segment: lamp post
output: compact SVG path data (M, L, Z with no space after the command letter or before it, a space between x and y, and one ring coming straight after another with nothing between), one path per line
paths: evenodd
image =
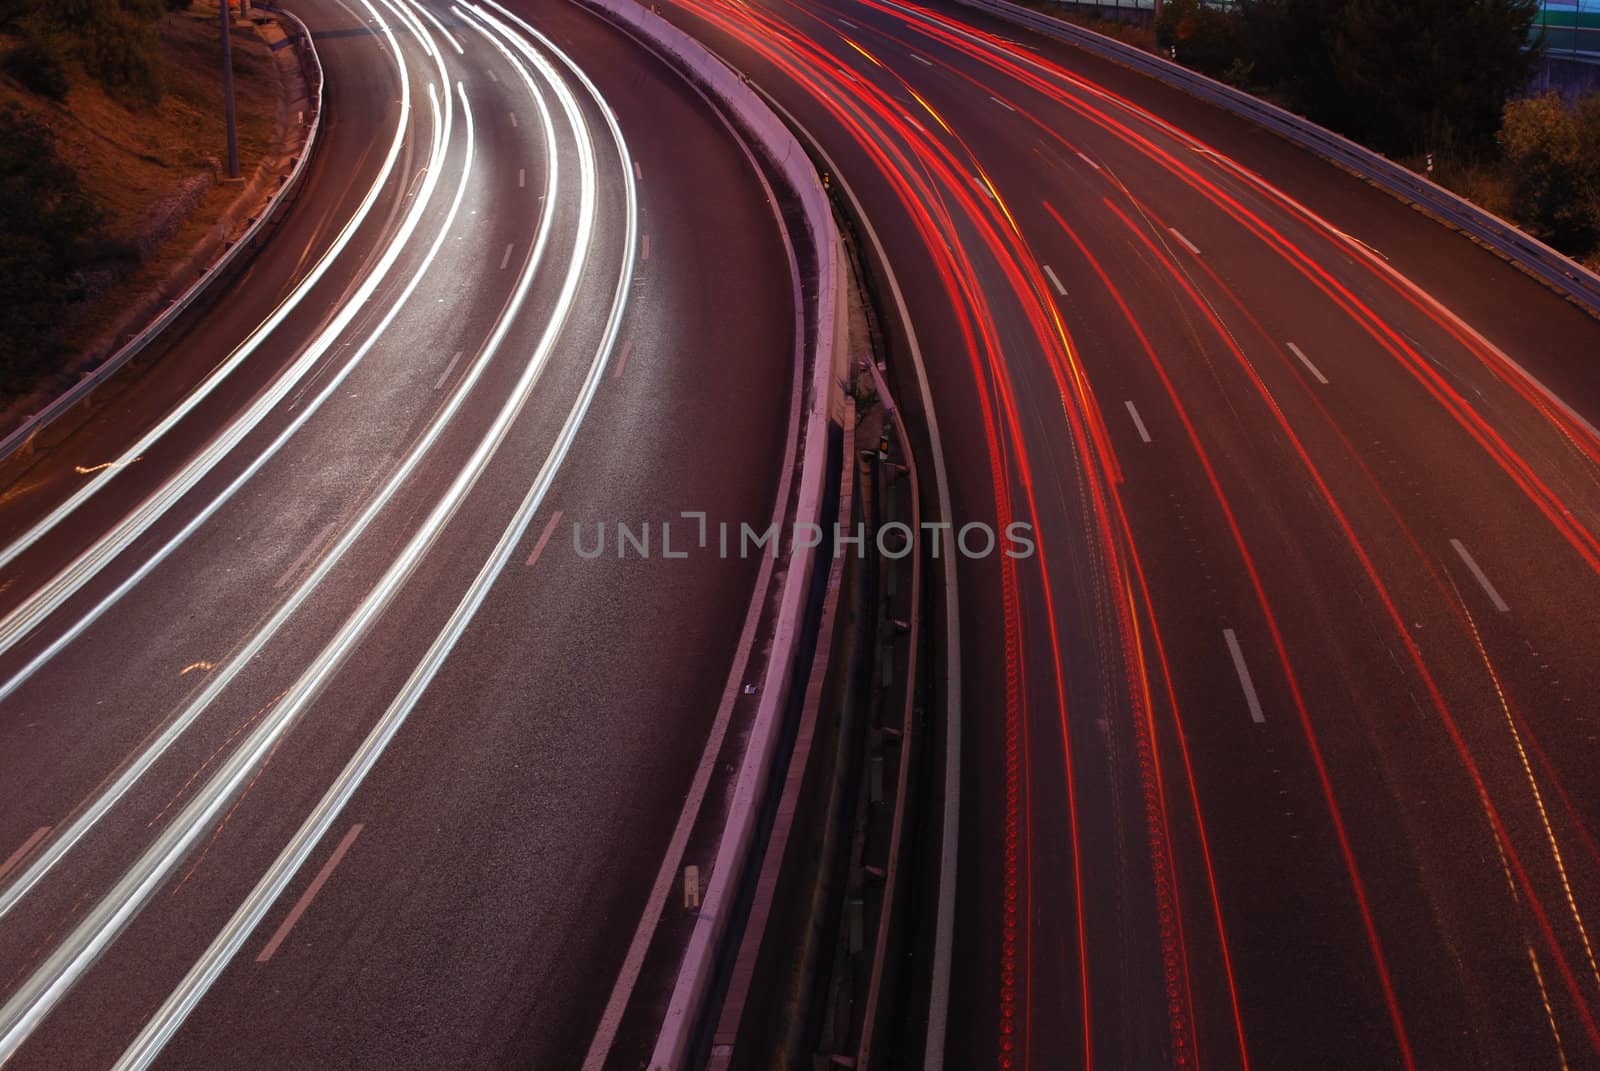
M231 55L231 0L219 0L222 47L222 73L227 145L227 178L238 179L240 175Z

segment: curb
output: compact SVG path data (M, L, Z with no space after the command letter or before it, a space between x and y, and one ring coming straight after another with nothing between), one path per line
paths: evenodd
M843 427L845 403L842 388L848 366L848 308L842 246L828 197L807 154L790 131L743 79L700 43L635 0L581 0L586 5L647 42L694 85L716 100L764 155L798 203L817 262L817 287L805 320L814 340L811 371L802 402L802 449L796 503L789 525L821 524L828 482L830 443ZM759 814L773 783L784 710L795 682L800 635L817 561L816 548L794 546L787 562L760 700L734 786L709 883L683 957L650 1065L653 1069L682 1067L707 1013L716 968L730 940L731 910L753 860Z
M219 235L203 238L169 276L167 282L201 272L199 278L171 300L158 295L142 306L140 315L130 318L134 323L145 315L154 315L144 327L97 366L81 375L77 382L0 439L0 462L31 447L35 438L53 422L78 405L150 345L187 310L256 242L268 225L274 223L301 184L320 129L323 110L324 74L308 28L295 15L259 1L255 6L287 22L301 60L305 96L282 102L285 112L303 101L302 115L310 113L300 148L284 147L294 167L242 235L231 241L220 235L231 229L270 183L272 177L263 161L239 197L225 210L219 224ZM206 267L205 262L221 241L223 252ZM126 321L103 337L117 338L127 327Z
M955 0L960 4L1060 40L1153 78L1262 127L1348 171L1473 240L1594 316L1600 319L1600 276L1496 215L1375 152L1291 112L1163 58L1075 24L1004 0Z

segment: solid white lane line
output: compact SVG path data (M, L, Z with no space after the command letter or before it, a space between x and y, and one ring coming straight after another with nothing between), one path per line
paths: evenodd
M274 584L274 589L282 589L300 569L306 561L324 542L336 527L337 521L329 521L313 540L309 541L292 563Z
M1246 697L1251 719L1255 724L1264 724L1265 720L1262 707L1236 635L1233 629L1224 629L1224 636L1237 674Z
M542 554L557 528L563 515L563 511L557 509L549 519L530 555L524 564L528 567L534 566Z
M520 190L526 187L526 169L519 169L518 174L517 185Z
M1102 170L1101 165L1080 151L1075 154L1086 164L1096 171Z
M1196 246L1175 227L1169 227L1169 232L1194 255L1200 255L1200 249Z
M1459 539L1451 539L1450 543L1476 580L1488 596L1498 612L1508 612L1509 608L1507 604L1467 549Z
M911 53L911 58L915 61L929 67L933 66L933 62L919 54Z
M507 267L510 261L511 256L514 249L514 243L508 243L505 248L501 261L499 265L499 270L504 271Z
M1042 265L1043 272L1045 273L1052 285L1059 295L1065 297L1068 292L1057 275L1049 265Z
M256 958L256 962L264 963L270 960L348 851L364 827L362 823L354 823L278 928Z
M1125 405L1128 412L1142 441L1148 444L1153 441L1143 421L1132 400L1127 400Z
M1012 112L1016 112L1016 108L1011 104L992 94L991 93L990 99L1007 110Z
M1321 384L1328 385L1329 381L1320 370L1294 342L1288 342L1287 346L1294 355Z
M0 881L4 878L50 830L50 826L46 825L39 828L15 851L0 866Z
M438 378L435 383L433 389L437 391L443 387L460 359L464 354L464 350L459 350L455 352Z
M620 378L624 370L633 345L631 337L623 342L618 360L613 370L612 378Z

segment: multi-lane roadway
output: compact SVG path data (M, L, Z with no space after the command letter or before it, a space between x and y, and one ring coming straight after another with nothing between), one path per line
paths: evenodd
M674 0L662 9L745 72L806 130L844 182L900 285L918 348L895 359L901 399L917 398L917 354L928 380L957 523L1032 521L1040 550L1030 560L963 560L959 572L963 784L947 1050L901 1058L960 1067L1580 1067L1600 1062L1600 872L1595 623L1600 617L1599 324L1463 238L1275 137L1104 60L956 4L861 0Z
M574 7L540 11L537 29L495 4L312 0L298 4L328 73L322 139L302 194L246 276L169 338L165 355L116 381L91 418L8 460L0 545L0 1063L9 1068L577 1066L599 1030L720 704L752 641L744 624L761 561L616 556L616 527L704 512L709 523L772 517L793 430L798 285L781 223L746 145L681 77L622 33ZM605 556L579 554L572 526L609 531Z
M749 644L757 561L584 558L569 528L676 518L684 510L759 526L781 506L802 291L762 174L709 103L629 36L568 3L302 0L329 78L324 136L301 200L225 300L192 317L86 421L6 464L0 545L0 1062L9 1067L622 1066L647 1055L649 1031L614 1034L680 809ZM916 416L930 484L948 484L951 523L1032 524L1036 554L962 556L957 642L962 783L953 926L939 926L937 882L918 906L920 954L950 942L949 999L896 1025L891 1067L1600 1067L1600 790L1595 623L1600 620L1600 325L1500 260L1373 188L1237 119L1065 44L945 0L663 0L660 10L749 76L816 148L870 262L882 254L896 394Z

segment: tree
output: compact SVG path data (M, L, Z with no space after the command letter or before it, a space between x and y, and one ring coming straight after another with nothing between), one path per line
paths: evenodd
M1600 152L1591 141L1600 131L1600 95L1593 95L1577 109L1569 109L1556 93L1507 103L1499 139L1511 177L1519 222L1537 236L1566 251L1580 253L1591 246L1600 227Z
M1506 100L1529 81L1537 55L1528 45L1539 0L1241 0L1241 15L1246 43L1259 73L1289 90L1295 106L1317 120L1392 154L1490 147Z
M0 235L0 313L0 374L8 385L17 375L26 373L51 351L55 333L68 306L82 294L79 277L83 240L99 226L100 214L82 188L74 170L58 158L51 130L11 108L0 111Z

